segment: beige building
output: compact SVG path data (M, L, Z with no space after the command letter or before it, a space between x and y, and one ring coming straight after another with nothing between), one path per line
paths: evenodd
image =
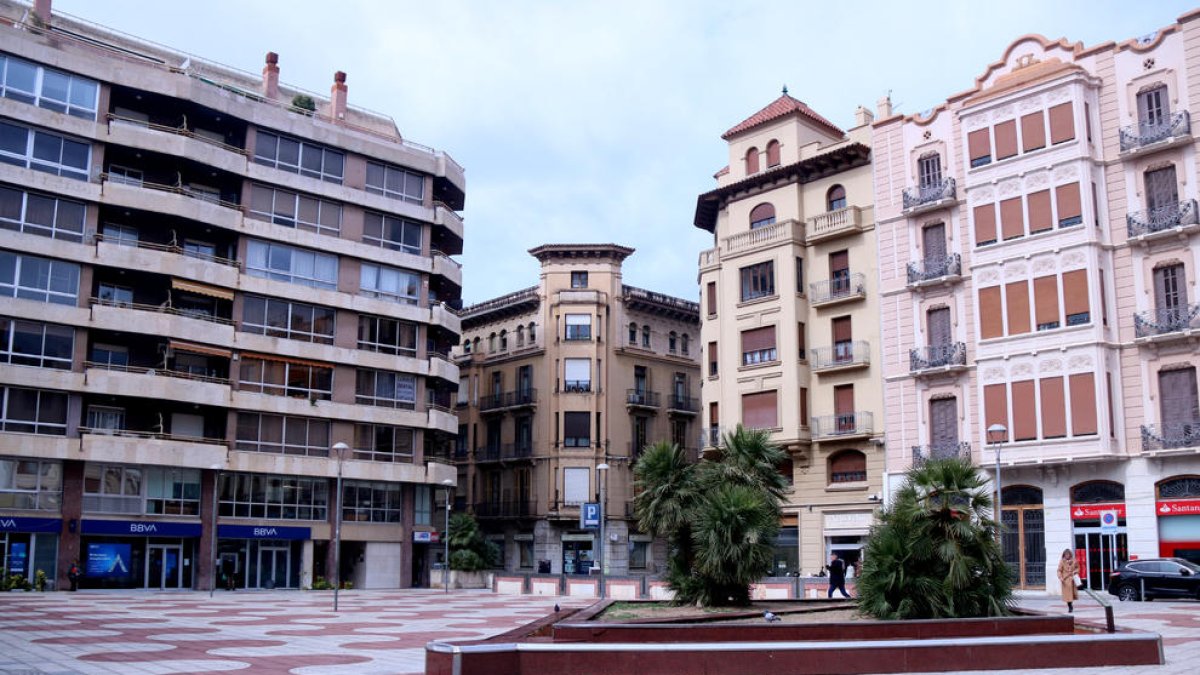
M634 250L611 244L540 245L529 252L542 263L538 285L465 308L461 315L464 339L454 356L461 369L457 403L459 430L455 458L459 470L458 507L474 513L487 535L504 549L504 569L586 575L600 560L598 531L580 528L581 504L600 502L601 483L606 477L606 567L609 574L651 575L664 569L665 547L635 529L632 514L632 469L645 445L669 440L696 453L694 442L698 431L698 304L623 284L622 263Z
M853 128L846 133L791 96L784 95L725 133L730 164L716 174L717 188L698 197L695 226L713 233L714 247L699 254L699 281L703 306L701 334L705 380L702 388L703 446L713 448L737 425L770 430L772 439L789 451L790 463L780 468L794 485L786 504L775 564L775 575L816 573L834 550L848 560L857 561L880 496L884 456L879 445L882 433L876 257L872 193L870 113L859 107Z

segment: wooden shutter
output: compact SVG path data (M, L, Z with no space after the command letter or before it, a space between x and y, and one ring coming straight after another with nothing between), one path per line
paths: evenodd
M1200 421L1200 406L1198 402L1196 372L1195 367L1158 372L1161 423L1172 423Z
M1072 102L1068 102L1054 106L1049 109L1050 140L1052 145L1071 140L1075 138L1073 107Z
M1008 120L995 126L995 140L996 150L995 154L997 161L1017 155L1017 145L1016 120Z
M1088 294L1087 270L1075 270L1062 274L1064 312L1067 317L1078 314L1089 313L1090 309Z
M803 360L807 358L806 351L806 324L803 322L798 322L798 344L800 359Z
M1173 165L1145 173L1145 186L1147 198L1147 207L1152 210L1175 205L1178 201L1178 189L1175 170Z
M1024 228L1022 198L1018 197L1000 201L1001 226L1003 239L1008 240L1019 237L1024 236Z
M1022 148L1024 152L1028 152L1032 150L1039 149L1045 146L1045 127L1044 114L1041 110L1037 112L1028 114L1021 117Z
M807 428L810 424L808 409L808 389L805 387L800 387L799 393L800 420L801 426Z
M590 439L590 413L586 412L564 412L564 437L578 439Z
M849 270L849 257L847 251L839 251L829 254L829 264L831 275L841 271Z
M930 416L930 444L935 447L942 447L954 445L959 442L957 423L957 400L953 398L931 400L929 404Z
M968 134L968 139L969 159L972 166L976 166L976 160L981 160L985 158L990 161L991 151L990 147L989 128L984 128L973 131ZM978 165L986 164L988 162L982 161Z
M708 343L708 351L709 375L714 377L718 372L718 355L717 342L713 341Z
M1072 435L1076 436L1093 434L1097 433L1097 418L1096 407L1098 402L1095 394L1094 381L1094 373L1088 373L1070 375L1069 380L1071 403Z
M1056 274L1033 279L1036 325L1056 323L1060 322L1060 317L1058 301L1058 280Z
M711 402L709 408L709 425L714 428L719 426L719 406L718 402Z
M865 473L866 469L866 461L865 456L862 452L855 450L846 450L838 453L830 459L830 471L832 474L845 473Z
M771 349L776 347L775 326L768 326L749 330L742 331L741 335L742 345L742 352L747 352Z
M997 241L995 204L990 203L974 207L973 211L973 215L975 223L975 240L977 246Z
M742 395L742 422L744 426L754 429L768 429L777 427L777 391L772 391L747 394Z
M1081 208L1080 187L1078 183L1072 183L1055 187L1058 212L1058 221L1060 225L1064 222L1072 218L1080 218L1082 213Z
M931 310L927 313L928 331L928 336L929 344L933 346L942 345L949 345L952 341L952 333L950 308L944 307Z
M746 152L745 161L746 171L747 175L752 175L758 173L759 169L759 152L756 147L752 147Z
M1025 280L1008 283L1005 288L1008 326L1008 335L1015 335L1027 333L1031 331L1030 318L1030 306L1028 284Z
M930 261L940 261L946 257L945 225L941 223L936 223L925 227L922 232L923 251L925 260Z
M831 320L832 330L832 338L834 343L852 340L852 329L851 316L835 318Z
M1064 398L1064 382L1062 376L1040 379L1042 438L1057 438L1066 436L1065 396Z
M999 337L1004 334L1003 323L1003 315L1001 299L1001 288L997 286L979 289L979 304L978 308L980 319L980 330L982 339Z
M846 415L854 413L854 390L853 385L839 385L834 388L835 408L835 413L839 415Z
M1049 230L1054 227L1050 193L1048 189L1027 194L1029 213L1029 230L1031 234Z
M713 316L717 315L717 305L716 282L708 282L706 288L706 293L707 309L708 315Z
M1007 408L1008 404L1006 384L994 384L984 386L985 424L985 429L994 424L1003 424L1007 429L1009 425Z
M779 165L781 161L780 154L780 142L773 140L768 143L766 150L767 158L767 167L773 167Z
M1012 395L1013 441L1032 440L1037 438L1037 414L1034 381L1030 380L1012 382Z

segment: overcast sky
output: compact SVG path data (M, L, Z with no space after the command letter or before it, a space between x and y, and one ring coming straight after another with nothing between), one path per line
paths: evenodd
M964 88L1017 37L1031 32L1091 44L1140 36L1172 23L1196 1L1016 0L1007 2L869 1L843 2L708 0L503 1L227 0L54 0L54 9L258 74L267 51L279 52L282 82L327 94L336 70L347 71L350 103L392 115L405 137L446 151L467 170L463 301L472 303L537 283L537 262L525 251L541 243L615 242L638 250L625 264L625 283L695 299L697 253L713 245L711 235L692 226L696 196L716 186L712 174L728 162L723 132L777 98L782 86L839 126L850 127L857 104L875 110L876 99L890 91L898 112L924 111Z

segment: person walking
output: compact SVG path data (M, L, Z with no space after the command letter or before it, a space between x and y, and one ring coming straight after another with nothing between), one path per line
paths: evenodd
M1073 612L1073 602L1078 599L1079 574L1080 570L1078 563L1072 550L1068 548L1063 551L1058 567L1057 575L1060 581L1062 598L1067 604L1069 614Z
M828 565L829 579L828 598L832 598L835 589L840 591L843 596L847 598L851 597L847 592L845 588L845 579L846 567L844 561L840 560L836 553L832 553L830 557L830 561Z

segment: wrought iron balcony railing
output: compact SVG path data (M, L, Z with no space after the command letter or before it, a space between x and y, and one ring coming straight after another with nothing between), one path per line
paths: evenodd
M660 393L641 389L628 389L626 399L627 405L656 408L660 406Z
M930 257L923 260L910 262L907 266L907 284L914 285L945 278L961 276L961 258L959 254L953 253L945 256Z
M475 458L476 462L486 462L499 461L501 458L501 446L498 444L492 444L481 447L475 449Z
M1152 209L1127 214L1127 231L1129 239L1148 235L1182 226L1195 225L1199 223L1196 201L1191 199L1181 201Z
M966 365L966 350L964 342L953 342L910 349L910 372L916 372Z
M696 413L699 409L699 402L697 398L693 397L670 394L668 397L668 404L667 406L669 410L689 412Z
M856 411L812 418L812 433L814 438L829 438L843 436L870 435L873 431L873 413L868 411Z
M531 458L533 451L533 444L528 440L523 442L506 443L501 446L501 458L506 460Z
M904 189L902 194L903 210L907 211L927 205L935 204L942 201L955 199L956 191L956 183L954 177L947 177L939 182Z
M912 460L913 466L919 466L925 462L931 460L953 458L970 459L972 455L971 444L965 441L959 442L942 443L916 446L912 446Z
M1200 303L1173 308L1157 309L1139 313L1134 315L1135 338L1144 338L1190 331L1200 331Z
M1174 138L1190 135L1190 115L1185 109L1157 119L1121 128L1119 133L1120 147L1120 152L1124 153L1140 149L1150 145Z
M815 305L866 296L865 275L861 273L854 273L846 276L810 283L810 292L809 303Z
M487 501L474 504L474 511L476 516L482 518L515 517L525 517L535 515L536 511L535 501L530 500L519 500L515 501Z
M1187 422L1171 422L1160 424L1141 425L1141 431L1143 451L1152 451L1200 447L1200 419Z
M811 350L812 356L811 367L813 371L817 371L868 365L870 361L870 344L865 341L846 341L827 347L816 348Z

